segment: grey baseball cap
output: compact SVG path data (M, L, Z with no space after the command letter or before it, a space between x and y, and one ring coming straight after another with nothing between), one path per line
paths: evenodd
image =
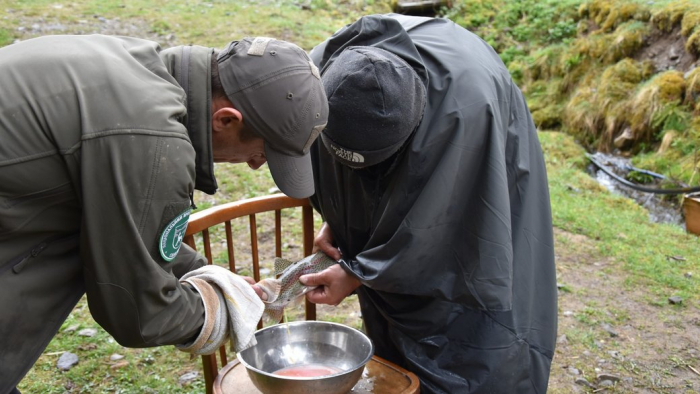
M403 59L388 51L374 47L352 46L344 49L331 65L324 69L322 77L329 104L332 108L327 127L322 132L321 139L327 149L337 162L355 168L363 168L376 165L390 158L404 146L419 125L422 118L426 100L426 89L418 75Z
M312 144L326 125L329 113L327 100L318 70L303 49L291 43L266 37L256 37L231 42L227 48L219 53L217 60L222 84L228 98L243 115L244 123L255 133L265 139L265 154L272 177L282 192L293 198L305 198L314 194L313 175L309 151Z

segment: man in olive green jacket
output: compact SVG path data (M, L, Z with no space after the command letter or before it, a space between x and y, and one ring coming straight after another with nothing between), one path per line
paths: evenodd
M267 161L277 187L292 197L307 197L314 193L308 149L326 122L329 110L317 70L304 51L292 44L263 37L232 42L220 53L211 48L184 46L161 51L156 43L139 39L93 35L89 36L47 36L0 48L0 315L0 394L16 391L15 386L28 371L85 292L93 318L123 346L142 347L187 343L198 336L206 314L198 291L177 281L181 275L206 263L203 257L181 243L193 203L194 188L213 195L217 188L212 162L245 162L255 170Z

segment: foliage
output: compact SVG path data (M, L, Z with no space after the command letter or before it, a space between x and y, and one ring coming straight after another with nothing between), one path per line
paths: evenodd
M689 124L700 112L700 75L696 70L684 76L680 71L657 71L651 62L640 62L637 55L647 44L647 39L658 30L665 32L678 31L686 37L686 51L696 55L700 54L700 2L689 0L654 1L628 0L550 1L538 2L525 0L488 2L476 0L459 0L445 15L486 38L496 49L526 96L536 125L543 129L558 128L575 136L588 147L603 150L611 150L614 139L628 128L635 141L630 152L653 151L667 130L677 130L685 134ZM691 142L683 142L685 152L695 145ZM689 179L691 173L684 173L682 179Z

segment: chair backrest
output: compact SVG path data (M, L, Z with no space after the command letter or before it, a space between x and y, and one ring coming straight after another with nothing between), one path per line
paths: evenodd
M236 263L234 255L235 244L234 229L231 222L236 218L249 217L250 249L250 257L252 261L252 276L257 281L261 280L258 228L258 215L267 212L274 212L274 252L276 257L282 257L282 223L283 219L282 210L297 209L301 208L301 219L286 216L285 220L301 222L303 257L312 253L314 233L313 211L307 199L294 199L281 194L274 195L233 202L209 208L191 215L184 241L196 250L198 245L202 248L209 263L221 261L221 255L226 255L226 259L229 269L236 273ZM216 354L202 357L207 394L212 393L213 383L218 373L219 367L223 367L229 362L224 345L219 350L219 364ZM316 314L315 305L306 301L306 307L305 316L307 320L316 320ZM293 233L299 228L294 226L286 233ZM222 223L225 231L224 235L220 232ZM261 322L258 327L263 327Z

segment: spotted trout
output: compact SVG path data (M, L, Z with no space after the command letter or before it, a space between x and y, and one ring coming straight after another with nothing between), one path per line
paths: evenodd
M298 300L307 292L316 287L308 287L303 285L299 280L302 275L320 272L331 266L337 262L329 257L324 253L319 251L315 254L306 257L296 262L280 258L275 258L274 269L276 278L268 278L257 283L267 295L268 300L265 303L265 308L263 316L263 322L265 325L276 324L280 322L283 315L284 309L290 303Z

